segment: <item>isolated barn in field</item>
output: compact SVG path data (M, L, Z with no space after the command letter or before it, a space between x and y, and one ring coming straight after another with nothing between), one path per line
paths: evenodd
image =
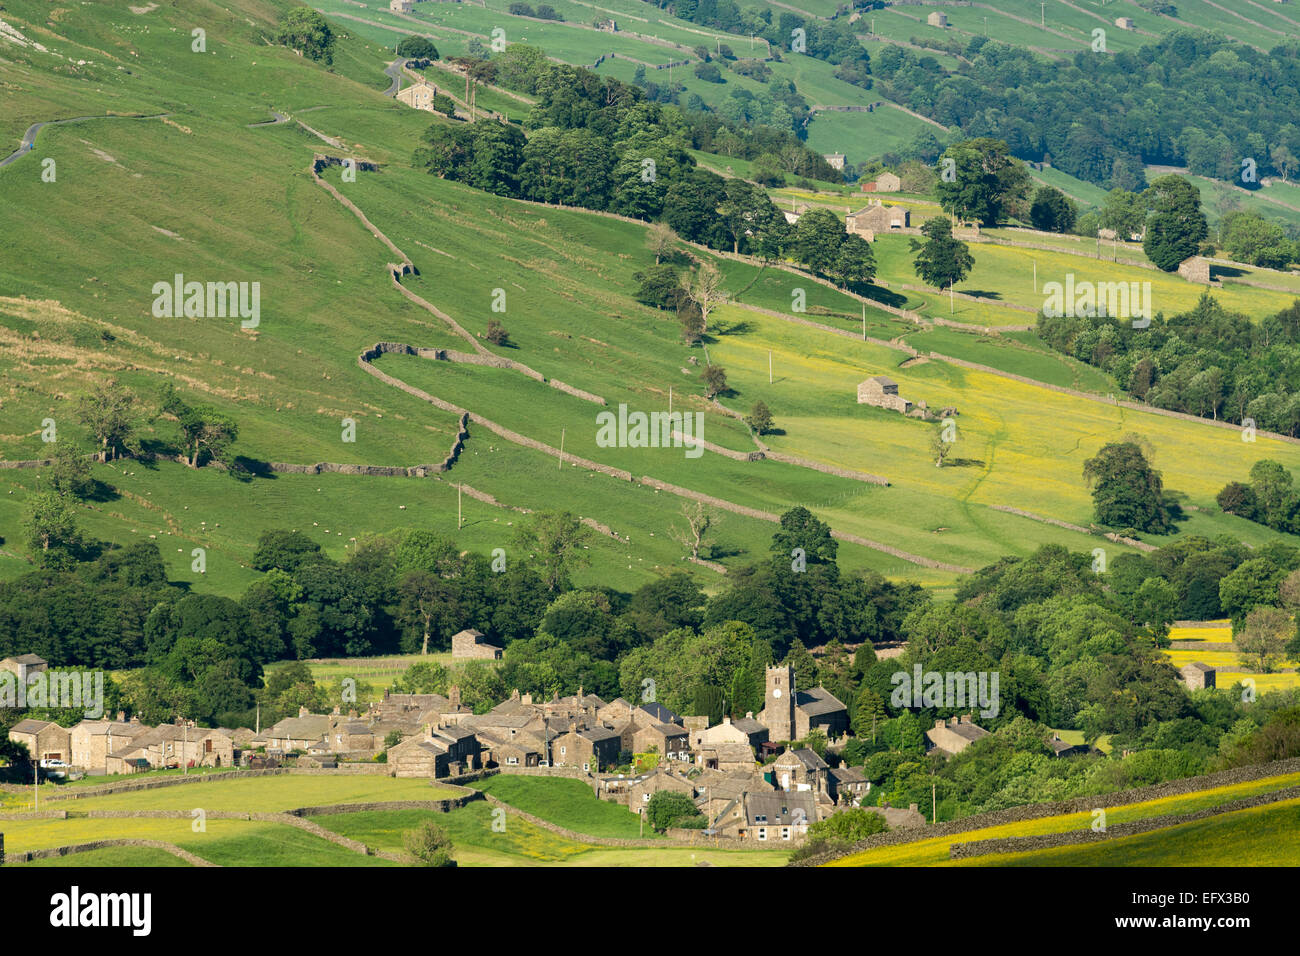
M948 20L946 14L941 12L932 12L927 17L927 23L932 26L942 28L948 27Z
M912 403L899 395L899 386L895 381L885 376L873 376L858 385L858 404L865 404L897 411L906 414L912 409Z
M1183 681L1189 690L1195 690L1216 687L1216 669L1201 662L1192 662L1179 669Z
M1120 17L1115 20L1115 25L1120 28L1126 30L1134 30L1135 28L1133 19L1129 17Z
M896 174L889 172L881 172L874 181L862 182L861 191L878 193L887 192L897 192L901 190L901 179Z

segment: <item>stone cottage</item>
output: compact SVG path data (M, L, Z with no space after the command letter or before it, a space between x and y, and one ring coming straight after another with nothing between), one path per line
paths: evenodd
M963 715L959 718L954 717L946 721L936 720L934 728L926 732L925 736L930 743L930 749L941 753L949 757L963 751L972 743L989 735L988 731L973 723L971 715Z

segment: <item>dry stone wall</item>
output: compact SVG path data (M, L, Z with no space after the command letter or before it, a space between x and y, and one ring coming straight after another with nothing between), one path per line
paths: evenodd
M871 836L849 848L831 851L790 865L797 866L815 866L867 850L925 839L944 837L994 826L1068 814L1079 813L1165 798L1223 786L1245 783L1270 777L1300 773L1300 757L1232 769L1201 776L1169 781L1159 784L1104 794L1078 797L1053 803L1031 804L975 815L957 820L913 829L895 830Z
M1221 815L1271 804L1300 797L1300 787L1291 787L1286 789L1239 799L1217 806L1187 813L1163 816L1136 821L1108 825L1104 831L1094 831L1089 827L1059 833L1030 836L988 839L952 844L949 848L949 859L959 859L994 854L1006 854L1048 849L1063 846L1104 842L1156 830L1164 829Z

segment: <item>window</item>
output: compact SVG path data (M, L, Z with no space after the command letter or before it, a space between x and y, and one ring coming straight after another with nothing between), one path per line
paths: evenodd
M762 841L766 840L766 829L761 827L758 831L758 840Z
M759 814L755 816L755 823L767 823L767 818L765 814Z
M518 757L510 757L506 759L508 765L518 765Z
M562 756L566 755L567 751L566 747L565 746L561 746L560 751Z
M786 828L782 828L782 839L788 841L790 838L790 830L787 826Z

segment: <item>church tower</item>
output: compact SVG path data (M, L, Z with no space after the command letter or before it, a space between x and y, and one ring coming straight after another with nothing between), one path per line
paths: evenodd
M774 742L791 740L794 736L795 723L794 719L795 701L795 672L791 666L768 666L766 671L765 709L763 723L769 728L769 739Z

